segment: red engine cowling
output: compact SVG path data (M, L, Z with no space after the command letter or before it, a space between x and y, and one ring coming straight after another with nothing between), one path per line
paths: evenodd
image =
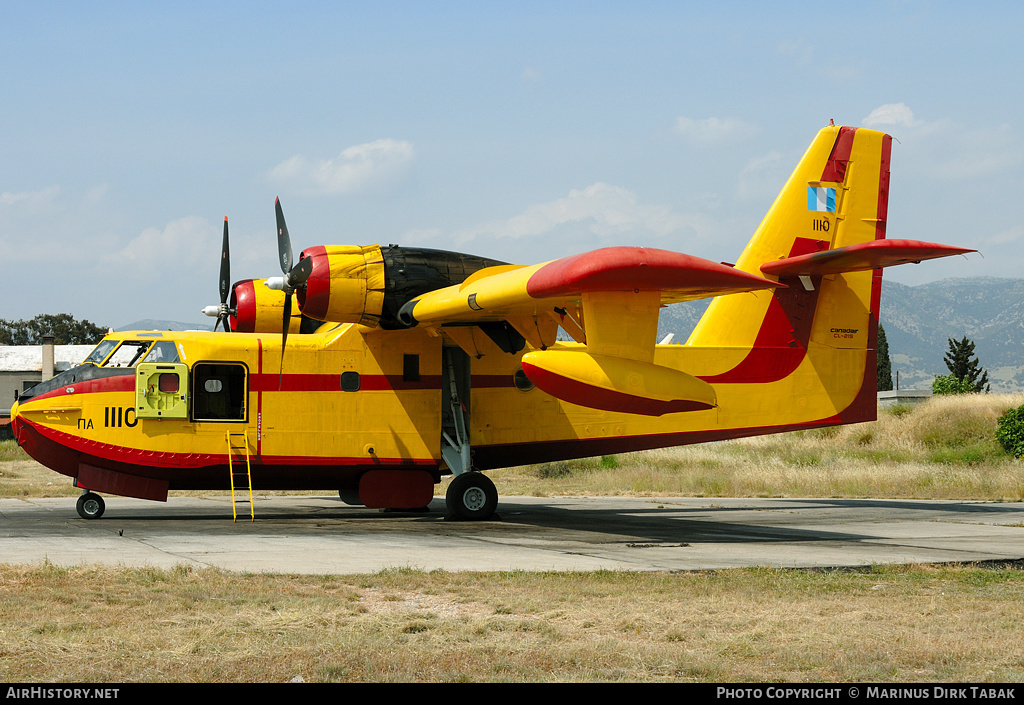
M229 306L236 313L229 317L230 328L236 332L281 333L284 313L285 294L281 291L268 288L265 284L265 279L239 281L233 286ZM297 303L293 296L289 330L289 334L299 333L301 324L301 317Z
M385 267L380 245L365 246L321 246L305 249L299 259L312 259L313 267L304 287L297 290L296 297L303 315L322 321L355 323L370 326L377 326L380 320L385 294Z

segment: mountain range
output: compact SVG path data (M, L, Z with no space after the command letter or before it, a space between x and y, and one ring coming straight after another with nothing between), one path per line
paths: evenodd
M115 328L117 332L140 330L147 330L158 331L162 330L171 331L186 331L190 330L199 331L208 331L212 330L212 323L190 323L175 321L148 319L144 319Z
M992 393L1018 392L1024 389L1024 279L976 277L947 279L917 286L909 286L883 279L880 315L880 322L886 333L894 379L898 371L900 389L930 389L935 376L949 373L942 358L949 348L948 340L966 337L975 342L975 353L982 368L988 370ZM671 305L662 310L659 325L659 340L670 333L674 334L673 342L685 342L708 305L708 300Z

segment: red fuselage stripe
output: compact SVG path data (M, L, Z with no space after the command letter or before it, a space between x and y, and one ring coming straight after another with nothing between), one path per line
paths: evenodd
M204 467L214 465L227 465L227 453L186 453L155 451L133 448L87 439L23 419L19 419L46 440L75 452L86 454L99 459L131 463L140 467L176 468L181 467ZM363 457L266 455L256 459L260 464L309 466L316 465L368 465L368 459ZM374 458L372 463L391 466L410 465L436 467L437 461L431 458Z
M261 394L265 392L341 392L340 374L284 374L280 379L277 373L263 373L262 344L259 340L260 350L257 372L249 376L250 392ZM30 408L30 404L43 400L97 393L122 392L135 392L135 375L128 371L125 375L99 378L71 384L25 400L23 407ZM421 375L419 381L405 381L401 375L360 375L360 391L441 390L442 375ZM472 375L471 387L475 389L514 387L513 375Z

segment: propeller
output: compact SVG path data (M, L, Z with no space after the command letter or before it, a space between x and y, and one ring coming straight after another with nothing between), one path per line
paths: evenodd
M283 291L285 295L282 326L282 364L279 379L279 390L281 386L281 377L283 377L283 360L290 322L292 303L292 296L296 289L302 288L305 284L312 271L313 265L312 259L302 259L296 266L292 267L293 253L289 235L279 198L275 202L275 208L278 238L279 259L284 277L272 277L265 282L269 288Z
M222 253L219 282L220 300L219 306L208 306L201 310L206 315L217 318L213 330L217 331L217 325L223 323L224 332L230 332L229 315L235 315L236 311L227 307L227 300L231 290L229 245L228 226L228 217L225 215L224 222Z

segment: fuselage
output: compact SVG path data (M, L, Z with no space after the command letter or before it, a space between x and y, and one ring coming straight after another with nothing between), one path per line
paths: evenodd
M841 422L840 415L863 390L865 350L810 349L783 367L715 383L718 405L713 409L656 417L596 410L561 401L532 386L522 373L521 355L504 352L479 330L473 337L478 356L470 356L423 330L389 331L342 323L317 334L289 336L282 366L281 339L276 335L191 332L129 332L109 335L87 362L40 385L14 407L15 434L29 454L57 472L76 478L95 469L158 482L156 489L125 483L125 494L160 498L161 490L227 487L228 437L242 438L249 449L254 487L266 489L340 489L357 485L360 474L382 468L429 471L435 482L450 471L441 455L442 434L452 415L446 355L456 357L458 400L466 415L474 468L483 469L676 445ZM710 379L741 368L750 350L657 345L656 362ZM835 380L821 379L816 359L827 354L830 373L845 390L838 395ZM580 348L575 343L558 343L555 348Z

